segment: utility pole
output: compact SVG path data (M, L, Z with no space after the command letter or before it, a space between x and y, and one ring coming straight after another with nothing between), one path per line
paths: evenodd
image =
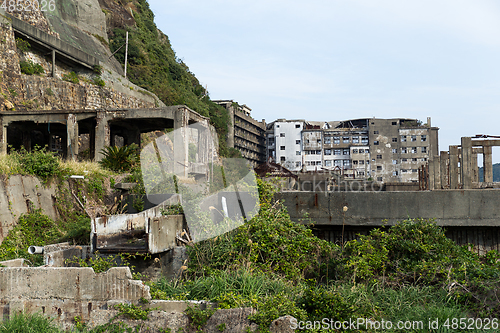
M128 50L128 30L126 33L125 53L125 73L124 75L126 79L127 76L127 66Z

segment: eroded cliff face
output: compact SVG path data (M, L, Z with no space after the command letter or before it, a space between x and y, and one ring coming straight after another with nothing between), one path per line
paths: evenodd
M132 84L122 76L123 72L122 66L111 55L107 42L107 27L105 11L114 8L113 20L114 24L134 23L131 14L124 8L112 2L103 10L97 0L76 1L72 0L56 0L56 7L54 11L41 12L39 9L30 11L16 11L7 13L22 20L51 35L97 58L101 62L103 69L101 75L85 68L71 65L56 60L55 76L52 78L52 63L51 56L34 48L18 48L16 44L16 36L8 17L4 11L0 9L0 111L44 110L57 109L143 108L159 106L163 104L156 96ZM42 66L45 72L38 75L26 75L21 72L20 63L25 61ZM73 83L65 80L72 71L79 76L79 83ZM105 86L96 85L97 79L102 79ZM122 15L124 22L116 19Z

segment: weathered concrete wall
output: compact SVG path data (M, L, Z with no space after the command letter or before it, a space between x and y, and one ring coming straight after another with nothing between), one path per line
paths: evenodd
M42 208L45 214L54 219L58 219L58 214L54 204L56 189L55 185L45 187L35 176L27 176L16 175L8 177L2 177L0 184L0 244L15 224L20 215L27 213L32 209Z
M457 190L402 192L284 192L276 194L276 199L282 199L292 219L296 221L304 217L305 212L317 225L340 225L344 224L354 226L381 226L385 219L389 225L408 218L418 218L435 219L438 225L445 226L500 226L500 190ZM348 207L347 212L342 211L344 206Z
M132 301L137 301L142 297L150 300L149 287L144 285L142 281L132 280L132 276L128 267L115 267L103 273L95 274L92 268L56 268L48 267L30 268L23 267L19 268L0 268L0 312L5 321L16 312L23 311L30 313L38 312L54 318L66 327L72 322L75 316L81 316L84 321L88 320L93 309L107 308L107 302L111 300Z

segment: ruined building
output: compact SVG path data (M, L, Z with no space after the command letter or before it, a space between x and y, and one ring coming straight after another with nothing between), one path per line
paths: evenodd
M214 102L224 107L229 112L230 120L230 124L228 124L228 130L227 143L228 147L238 149L244 158L245 158L254 166L265 162L265 131L266 127L265 120L258 122L250 116L251 109L245 105L240 105L232 100L214 100Z
M415 119L404 119L398 118L390 119L366 118L343 121L331 122L311 122L303 120L289 120L281 119L269 124L266 134L267 146L267 156L293 171L306 171L339 170L348 178L361 179L371 179L381 182L418 182L418 168L432 159L438 152L438 128L431 126L429 117L425 125Z

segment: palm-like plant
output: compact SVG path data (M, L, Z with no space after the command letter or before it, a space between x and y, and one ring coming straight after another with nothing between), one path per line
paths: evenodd
M138 146L134 143L127 146L120 147L114 146L108 146L102 149L100 153L104 155L104 157L99 163L104 167L117 172L122 172L129 171L138 161Z

